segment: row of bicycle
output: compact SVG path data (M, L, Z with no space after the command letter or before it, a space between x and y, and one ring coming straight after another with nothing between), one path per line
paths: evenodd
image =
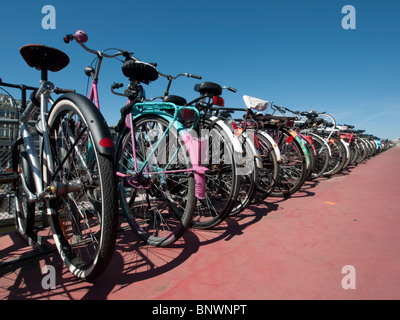
M169 93L173 80L182 75L201 80L200 76L184 73L177 76L164 75L152 64L141 61L125 50L117 50L114 54L88 48L85 44L88 40L87 34L80 30L63 38L66 43L74 40L85 50L95 55L92 65L85 68L85 73L92 81L90 93L87 98L77 93L55 87L48 79L48 71L58 72L69 64L68 56L57 49L41 45L26 45L19 50L28 65L41 71L40 88L0 82L2 86L21 90L22 111L19 120L19 135L14 144L12 170L16 204L17 229L33 243L39 240L34 224L36 204L45 204L54 240L61 257L69 271L82 280L92 281L102 274L110 262L115 245L121 210L133 231L149 245L167 246L179 239L188 228L211 229L228 217L240 213L250 205L259 203L270 196L287 197L299 190L307 179L335 174L350 164L355 164L388 147L383 141L378 148L374 139L360 132L339 129L332 117L324 113L295 112L293 117L269 115L264 112L270 106L271 110L285 112L290 110L256 98L244 96L245 108L227 108L221 95L224 89L237 91L212 82L196 84L194 90L200 95L192 101ZM103 58L123 58L122 72L130 81L123 94L117 91L124 85L112 83L111 92L128 99L128 103L121 108L121 119L114 128L118 135L114 144L107 122L100 112L98 85ZM167 78L167 89L161 97L149 99L145 95L143 85L147 85L161 77ZM39 150L35 154L30 124L38 109L40 115L33 128L40 138ZM63 94L55 102L51 97L52 93ZM28 91L32 91L30 98L26 99Z

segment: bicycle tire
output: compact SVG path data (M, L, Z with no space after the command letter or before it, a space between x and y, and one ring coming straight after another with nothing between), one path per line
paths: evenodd
M33 231L35 220L35 203L31 203L27 201L27 195L23 191L21 178L26 180L24 182L33 193L36 190L32 174L28 162L28 158L25 145L17 141L13 147L13 172L24 172L24 177L18 175L15 187L15 195L16 217L16 227L19 229L29 237L36 241L37 237Z
M325 177L334 175L341 171L346 160L346 151L345 147L339 138L335 136L331 136L328 142L331 149L331 156L326 170L323 174Z
M274 138L281 152L281 156L282 160L280 164L279 178L275 187L271 195L273 197L282 197L284 198L289 197L299 190L303 185L307 177L308 170L305 150L304 149L299 141L291 135L290 129L269 124L264 124L264 130Z
M113 154L101 154L98 149L99 142L94 138L99 136L99 132L107 132L110 139L111 135L103 117L98 110L91 102L81 95L69 95L69 99L64 96L58 99L51 108L48 118L48 125L50 136L50 146L53 156L55 172L52 177L44 153L42 159L44 184L45 188L51 187L54 194L52 198L46 200L53 237L57 248L64 263L70 272L80 279L91 282L100 276L108 266L114 252L118 223L118 206L116 190L116 183L113 160ZM97 131L92 130L92 123L96 124Z
M131 129L125 128L121 133L117 147L115 164L117 172L132 176L118 177L118 189L121 208L132 230L145 242L150 245L164 247L173 243L180 238L190 226L196 201L195 194L195 184L193 172L189 171L175 173L178 170L190 170L192 166L188 150L181 136L173 126L163 135L170 122L161 116L152 114L137 117L132 123L133 131L131 136ZM162 174L142 175L135 177L134 159L141 164L148 160L144 170L164 172ZM135 156L132 150L132 135L135 140ZM155 152L149 160L147 156L153 148ZM177 151L176 155L171 151Z
M238 182L239 186L239 190L236 199L236 203L231 211L229 215L234 216L245 210L252 202L255 195L257 191L257 187L259 176L259 171L260 169L257 164L258 151L254 145L252 135L250 135L245 137L241 136L241 142L243 150L243 156L245 159L244 164L239 168L239 172L238 176L240 181Z
M356 164L359 164L366 159L368 153L366 143L361 138L357 138L357 140L356 142L359 148L359 151L358 156L356 160Z
M259 156L263 164L262 169L259 169L258 179L256 192L253 198L252 204L257 204L261 202L271 195L276 185L279 178L279 172L280 168L275 151L270 141L261 133L257 132L256 136L258 141L258 146Z
M312 136L314 145L316 150L316 154L314 167L313 167L311 175L308 179L313 180L319 177L325 172L329 162L329 157L330 157L328 148L330 147L326 144L326 142L321 137L316 134L308 132L307 134Z

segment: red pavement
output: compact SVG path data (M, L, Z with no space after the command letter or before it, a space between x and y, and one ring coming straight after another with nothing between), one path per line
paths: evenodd
M265 203L249 209L237 217L227 219L225 223L210 231L189 230L183 239L169 248L155 248L141 244L130 230L121 231L118 235L116 251L108 269L94 284L84 283L73 278L63 267L56 253L24 261L22 264L0 269L0 300L29 299L59 299L74 300L78 299L183 300L214 300L327 299L362 300L385 299L400 299L400 279L398 275L400 268L400 181L400 147L395 147L331 179L322 178L308 183L295 195L287 200L272 198ZM27 250L17 234L0 235L0 259L3 260ZM55 289L44 290L41 285L43 276L40 269L46 264L54 266L57 274ZM354 266L353 282L355 289L343 289L342 279L350 274L342 274L342 268L347 265Z

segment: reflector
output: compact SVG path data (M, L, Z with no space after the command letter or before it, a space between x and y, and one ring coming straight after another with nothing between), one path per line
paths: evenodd
M217 96L213 96L213 105L220 106L220 107L224 107L224 99L221 97Z

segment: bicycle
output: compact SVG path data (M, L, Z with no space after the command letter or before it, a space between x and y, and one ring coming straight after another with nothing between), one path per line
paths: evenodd
M240 139L243 149L248 159L246 166L251 169L249 174L241 175L240 188L240 200L238 205L232 211L231 215L234 215L244 210L251 204L257 204L264 200L270 195L274 188L278 179L279 173L279 164L281 157L279 149L272 137L262 130L262 124L254 119L254 114L251 110L262 111L266 109L267 105L266 101L244 95L243 98L246 105L246 109L229 107L223 110L230 116L226 118L230 124L235 135ZM246 112L242 119L233 119L233 113L238 112Z
M162 75L168 79L167 89L162 97L163 101L169 101L181 106L193 106L199 114L199 118L196 124L188 118L182 123L188 128L200 139L203 151L198 153L197 158L197 163L203 168L204 176L204 197L198 197L193 217L191 227L198 229L209 229L221 223L230 214L234 207L240 200L238 196L240 186L239 182L241 166L237 163L242 155L242 147L239 141L225 122L225 119L218 116L218 112L222 108L224 101L221 95L224 88L235 93L235 89L228 87L221 87L218 83L208 82L196 84L194 90L200 94L199 97L188 103L182 96L172 95L169 93L172 81L178 77Z
M316 133L324 139L328 143L330 150L330 156L327 168L326 169L322 176L327 177L334 175L342 170L348 157L348 148L343 141L338 135L339 130L337 128L336 122L335 118L331 115L324 112L318 113L318 117L323 120L323 121L317 129Z
M122 72L128 78L130 83L123 94L119 94L113 91L123 85L115 83L111 86L111 91L128 99L128 104L121 109L121 118L115 128L118 134L116 146L115 163L120 207L132 230L146 243L155 246L167 246L179 239L190 226L195 208L196 200L204 197L204 170L198 162L197 155L201 146L198 138L191 135L190 128L186 128L181 121L188 116L196 125L199 115L197 109L190 107L184 107L172 101L165 101L159 102L147 101L142 84L147 84L158 79L161 74L156 68L155 64L150 64L139 60L126 50L117 50L116 54L108 55L104 51L92 50L84 44L88 39L87 35L80 30L73 34L63 37L67 43L74 40L85 50L96 55L98 61L96 69L86 67L86 74L92 78L92 84L89 97L98 100L97 83L103 57L109 58L124 57ZM191 77L195 75L184 74Z
M101 275L108 265L114 252L118 221L116 189L116 180L113 171L114 148L110 131L105 120L96 107L85 97L71 90L57 88L48 79L48 71L55 72L62 70L69 64L69 57L60 50L42 45L25 45L19 51L27 64L41 72L40 87L35 87L1 82L2 86L20 89L22 98L22 114L19 119L19 133L13 147L13 170L18 176L15 182L16 218L17 229L34 246L40 246L40 238L34 229L35 203L45 203L55 245L67 269L77 278L88 281L93 281ZM40 137L39 150L36 150L28 123L39 109L39 117L35 129ZM55 102L51 97L51 93L62 94ZM26 98L28 90L32 92L29 103Z
M321 176L326 170L328 166L330 155L331 157L331 151L328 143L317 134L316 133L317 128L322 124L324 120L318 117L318 114L314 112L307 112L293 111L285 107L284 110L288 111L296 115L298 118L295 122L295 126L299 132L304 134L312 139L312 151L315 156L315 160L313 166L312 164L311 173L308 179L313 180Z
M311 169L310 154L303 140L296 131L292 129L294 123L295 117L278 116L266 114L255 114L251 116L256 120L260 122L261 129L265 131L272 137L279 148L281 156L281 161L279 164L279 176L274 188L268 195L275 197L289 197L301 188L308 176ZM273 110L278 110L271 101L270 105Z

